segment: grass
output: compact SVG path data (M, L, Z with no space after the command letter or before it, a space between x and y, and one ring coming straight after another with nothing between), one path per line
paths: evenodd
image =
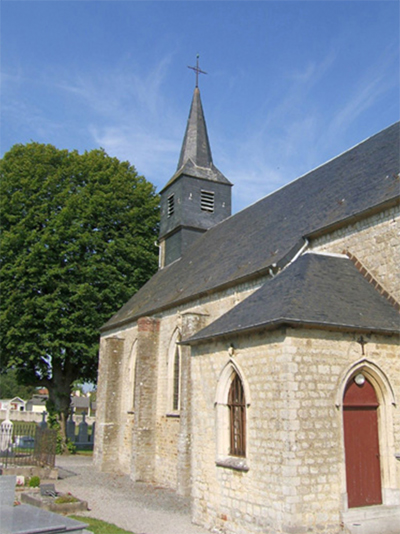
M93 456L93 450L80 450L78 449L76 453L76 455L83 456Z
M135 534L130 531L127 531L118 527L115 525L96 519L89 517L70 515L69 517L78 521L88 524L87 530L96 534Z

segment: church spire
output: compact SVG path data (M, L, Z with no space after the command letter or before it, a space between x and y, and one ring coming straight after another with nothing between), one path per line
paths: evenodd
M188 67L196 71L196 85L193 96L186 128L176 172L166 185L162 191L166 189L182 175L184 175L219 183L232 185L226 177L217 169L213 163L212 156L202 104L198 84L198 73L207 74L198 67L198 55L196 67Z
M177 170L181 169L190 159L195 166L206 168L210 168L212 164L212 156L208 136L204 114L201 101L199 88L196 86L193 97L188 120L180 155Z
M173 176L161 191L161 215L159 239L160 243L160 268L165 267L181 257L190 247L201 234L231 215L231 183L213 164L210 145L198 85L198 74L204 72L199 69L197 60L197 67L191 67L196 73L196 83L177 169Z

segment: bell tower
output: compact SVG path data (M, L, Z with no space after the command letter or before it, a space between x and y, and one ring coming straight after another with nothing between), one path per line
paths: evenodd
M213 164L211 152L199 89L197 84L199 71L197 60L197 67L189 67L196 71L196 83L186 129L176 172L166 185L161 192L161 217L159 238L160 242L160 268L164 267L181 257L183 253L187 250L202 233L231 215L231 183Z

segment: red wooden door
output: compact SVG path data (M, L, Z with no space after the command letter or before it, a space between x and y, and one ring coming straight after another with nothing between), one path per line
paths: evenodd
M362 386L358 386L352 379L346 389L344 397L343 411L345 455L346 461L346 478L349 508L373 505L382 503L380 460L379 453L378 418L377 409L379 405L373 386L366 379Z

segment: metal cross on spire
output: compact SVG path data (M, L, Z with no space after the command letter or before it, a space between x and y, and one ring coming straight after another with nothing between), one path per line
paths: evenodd
M207 74L207 73L199 68L199 54L197 54L197 56L196 67L188 66L188 67L196 72L196 89L198 86L198 79L199 73L202 74Z

